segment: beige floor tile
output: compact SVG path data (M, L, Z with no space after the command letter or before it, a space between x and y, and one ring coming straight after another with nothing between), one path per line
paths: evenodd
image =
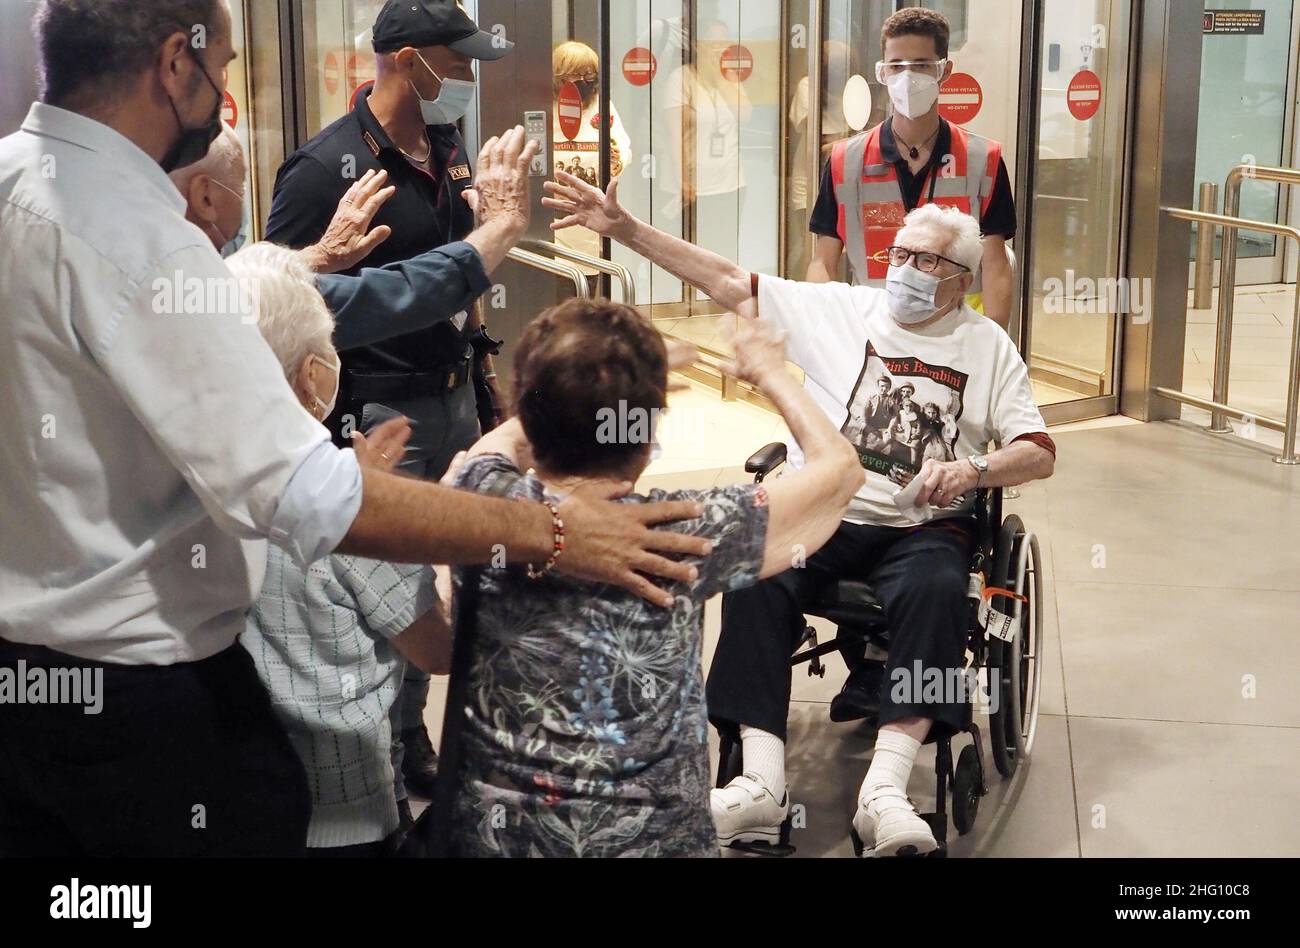
M1300 662L1300 593L1243 590L1085 583L1065 584L1059 599L1062 647L1069 670L1066 683L1070 712L1076 715L1300 728L1300 693L1292 685ZM1219 617L1217 622L1205 622L1206 615Z
M1099 857L1248 858L1293 857L1300 852L1300 821L1296 820L1296 761L1300 759L1300 729L1272 728L1070 717L1070 737L1083 856Z

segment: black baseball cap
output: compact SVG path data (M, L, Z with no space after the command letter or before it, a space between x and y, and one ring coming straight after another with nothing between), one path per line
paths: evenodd
M472 59L489 61L501 59L513 50L515 44L480 29L456 0L389 0L378 15L373 28L373 49L380 54L394 52L406 47L421 48L432 46L446 46Z

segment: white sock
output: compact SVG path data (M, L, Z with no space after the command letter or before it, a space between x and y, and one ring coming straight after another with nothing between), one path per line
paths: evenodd
M880 798L899 797L906 798L906 789L921 743L900 731L887 729L879 732L873 756L859 793L859 804L865 806Z
M752 727L742 726L740 730L743 752L743 771L757 778L779 802L784 799L786 786L785 767L785 743L775 735Z

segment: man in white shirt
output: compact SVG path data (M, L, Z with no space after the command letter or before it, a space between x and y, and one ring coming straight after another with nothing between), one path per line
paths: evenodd
M616 181L607 196L563 174L542 203L563 215L553 228L580 224L621 242L743 317L763 319L786 332L789 358L805 370L809 393L854 444L864 471L862 487L836 537L804 563L799 550L790 551L796 568L724 599L722 635L711 667L707 695L711 721L742 738L744 774L712 795L713 812L722 844L776 840L790 804L784 769L791 657L804 623L802 609L829 583L845 577L869 581L887 614L892 634L875 751L860 792L853 828L874 855L933 852L937 840L906 797L907 782L919 748L933 730L959 730L965 697L946 693L935 699L908 677L951 679L964 664L969 566L975 540L973 512L976 489L1009 486L1052 476L1056 451L1032 397L1027 368L1006 332L962 302L983 254L977 224L958 210L927 206L910 214L889 251L891 267L886 289L794 282L748 273L725 259L647 226L618 205ZM910 445L920 440L921 404L954 405L953 462L921 457ZM872 398L884 393L883 376L900 396L886 436L862 422ZM906 510L894 502L895 494L918 478L922 481L916 502ZM890 438L906 440L906 450L891 449ZM803 460L792 445L792 464ZM1005 446L988 454L990 441Z
M253 541L270 539L305 566L334 551L403 563L548 562L571 575L624 586L660 604L672 604L672 592L656 589L646 575L689 582L695 567L658 554L705 555L706 544L647 526L700 515L691 505L631 509L601 497L578 498L558 510L469 496L361 468L297 402L242 297L207 235L184 219L185 202L165 173L202 158L218 133L226 69L234 57L228 0L42 0L36 15L44 88L21 131L0 141L0 274L5 316L0 322L0 400L9 408L9 433L0 447L0 752L0 855L283 855L302 851L307 819L305 778L236 639L263 580L266 552ZM526 221L527 195L500 183L480 190L480 210L511 229ZM77 677L99 685L93 704L52 703L50 690L29 685ZM531 161L518 128L506 137L503 161Z

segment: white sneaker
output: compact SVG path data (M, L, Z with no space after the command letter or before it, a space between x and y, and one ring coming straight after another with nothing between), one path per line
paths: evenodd
M758 842L775 845L780 842L781 828L789 812L789 795L787 789L782 800L778 801L769 789L752 774L744 774L732 780L725 788L711 790L710 799L712 813L716 827L719 844L725 846Z
M924 856L938 849L938 843L928 823L919 816L915 808L905 796L889 787L870 799L861 801L853 819L853 829L858 841L862 844L864 857Z

